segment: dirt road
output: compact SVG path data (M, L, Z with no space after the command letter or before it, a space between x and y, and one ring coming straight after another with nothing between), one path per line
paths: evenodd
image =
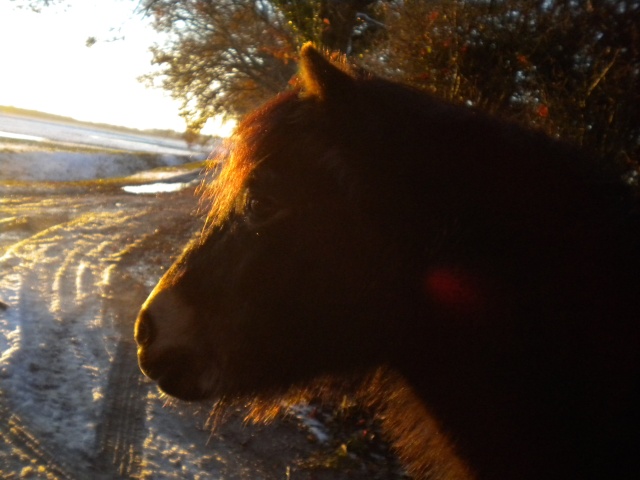
M351 436L372 436L368 421L363 419L341 438L322 443L314 439L301 421L291 416L266 426L243 426L241 410L213 433L205 426L211 405L166 404L166 400L138 371L131 329L138 309L155 283L201 223L192 214L198 202L192 189L159 195L131 195L114 186L95 184L76 185L50 184L0 185L0 300L7 306L0 309L0 478L82 479L91 478L180 478L271 479L402 478L394 461L379 443L358 452L348 447ZM319 418L332 421L331 414L321 413Z

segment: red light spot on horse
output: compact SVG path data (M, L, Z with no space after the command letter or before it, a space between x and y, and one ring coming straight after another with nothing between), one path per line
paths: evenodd
M441 267L429 271L425 278L425 289L427 294L438 304L447 309L457 310L458 312L467 314L477 312L484 309L484 300L478 280L468 273L451 268Z

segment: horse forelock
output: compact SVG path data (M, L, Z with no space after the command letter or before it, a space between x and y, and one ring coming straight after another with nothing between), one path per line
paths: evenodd
M207 210L207 224L218 225L222 223L236 207L240 205L242 196L252 172L266 158L262 151L271 151L263 145L275 126L282 124L281 116L291 115L291 110L296 108L297 92L290 92L281 95L261 108L251 114L237 127L235 132L220 153L208 162L207 173L205 182L201 187L202 200Z

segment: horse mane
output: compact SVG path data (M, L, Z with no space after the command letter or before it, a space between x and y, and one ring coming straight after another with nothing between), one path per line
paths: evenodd
M269 424L293 406L317 403L334 407L343 403L346 398L365 409L375 412L375 417L381 424L387 441L392 443L394 451L411 474L417 478L448 479L472 479L474 475L456 453L455 446L443 431L422 400L403 376L387 366L381 366L365 373L355 372L348 374L323 376L303 384L290 387L284 391L276 389L253 396L224 397L217 401L210 414L208 425L213 431L225 421L227 415L240 407L246 411L244 422L254 424Z

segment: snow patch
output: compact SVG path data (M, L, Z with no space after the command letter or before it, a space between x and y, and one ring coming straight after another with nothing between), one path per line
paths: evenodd
M122 153L115 154L105 153L94 154L67 152L48 152L0 153L0 180L41 181L73 181L128 176L141 171L168 166L177 166L187 162L199 160L200 158L150 154Z
M304 405L296 405L289 407L288 411L295 417L302 422L311 434L321 443L325 443L330 440L331 436L324 424L315 418L315 407L308 405Z

